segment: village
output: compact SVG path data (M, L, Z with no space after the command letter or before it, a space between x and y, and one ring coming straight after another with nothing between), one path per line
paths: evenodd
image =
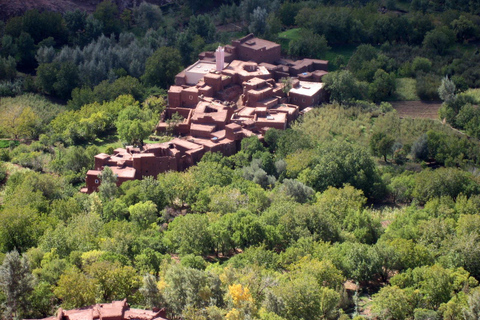
M175 84L168 89L168 105L155 129L158 134L172 133L175 137L169 142L114 149L113 155L102 153L95 156L95 169L87 171L86 186L81 192L90 193L97 191L101 182L100 175L103 169L108 166L117 177L117 186L128 180L140 179L170 171L182 171L197 163L206 152L219 152L227 157L240 150L240 143L243 138L255 135L262 141L266 130L273 128L283 130L301 114L309 111L314 106L327 100L322 77L328 73L328 60L304 59L296 61L282 58L280 45L250 34L212 52L204 52L199 55L199 60L175 76Z

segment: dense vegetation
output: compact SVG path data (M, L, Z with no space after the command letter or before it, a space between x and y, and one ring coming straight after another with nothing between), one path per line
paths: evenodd
M60 13L29 11L0 25L0 74L0 168L0 281L2 309L5 319L53 315L57 307L71 308L126 298L131 305L143 307L166 307L170 315L185 319L344 319L370 317L381 319L478 319L480 302L480 179L478 175L480 160L478 97L476 89L480 84L477 43L480 32L478 5L475 1L312 1L186 1L161 7L143 2L122 12L111 2L103 1L92 15L79 11ZM127 144L140 144L151 139L170 139L151 135L151 129L166 105L163 95L178 71L195 60L196 54L249 32L281 43L285 54L295 57L328 57L332 73L324 78L332 101L306 114L285 131L268 130L264 145L255 137L242 140L242 150L231 158L209 153L187 172L172 172L116 186L113 172L105 168L99 193L88 195L77 192L88 170L93 167L93 155ZM400 118L387 101L405 96L444 101L438 121ZM221 31L229 26L240 27L237 32Z

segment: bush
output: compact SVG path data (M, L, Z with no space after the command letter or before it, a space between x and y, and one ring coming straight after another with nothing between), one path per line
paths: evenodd
M432 63L429 59L422 57L415 57L415 58L412 63L412 71L416 72L414 73L421 72L427 73L431 71Z
M421 72L417 77L417 94L421 100L439 100L440 98L438 94L438 90L437 90L441 83L440 78L436 75L432 73L425 74Z

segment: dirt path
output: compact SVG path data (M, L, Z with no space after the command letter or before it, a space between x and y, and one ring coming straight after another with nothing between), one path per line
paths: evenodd
M442 103L439 101L394 101L389 103L391 103L394 109L396 109L400 117L411 118L417 118L426 119L439 120L438 111Z

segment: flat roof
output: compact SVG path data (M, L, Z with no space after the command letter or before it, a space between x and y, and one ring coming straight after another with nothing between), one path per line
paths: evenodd
M259 49L264 48L269 49L277 47L280 47L280 44L266 40L258 38L255 37L241 42L241 45L245 47L249 47L255 49Z
M99 154L98 154L94 157L97 158L102 159L106 159L110 157L110 155L105 153L101 153Z
M195 149L200 148L202 147L196 144L182 139L176 138L175 138L168 143L172 143L176 146L182 147L186 149Z
M319 92L324 86L324 83L315 82L301 81L300 81L298 86L290 90L290 93L294 93L305 96L312 96Z
M286 113L277 113L273 114L269 114L265 116L257 116L257 122L261 121L262 122L282 123L285 123L287 119L286 117Z
M183 89L183 87L179 86L171 85L168 91L169 92L173 92L178 93L182 91Z
M190 66L186 69L184 70L188 73L202 74L203 75L209 73L211 70L216 68L216 64L214 62L199 60L197 62Z
M194 130L198 131L207 132L211 133L212 132L215 130L216 126L215 124L201 124L193 123L195 124L191 124L190 130Z

